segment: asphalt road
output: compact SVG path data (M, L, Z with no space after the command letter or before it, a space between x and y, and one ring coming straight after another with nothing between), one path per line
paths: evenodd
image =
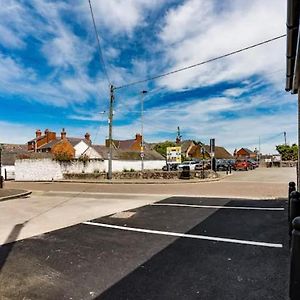
M265 198L287 198L288 181L296 181L296 175L295 168L259 168L251 171L241 171L233 172L232 175L216 182L209 182L189 183L188 181L178 184L173 184L169 181L158 184L122 184L118 183L110 184L85 183L41 182L5 182L6 188L25 189L36 191L68 191L86 193L84 192L109 193L149 194L168 195L177 195L225 197Z
M255 299L287 299L288 283L288 259L286 202L278 200L259 201L251 200L170 197L154 204L132 209L128 212L95 219L80 224L2 246L0 250L0 291L1 299L160 299L206 299L210 300ZM17 226L10 234L17 235L23 226Z

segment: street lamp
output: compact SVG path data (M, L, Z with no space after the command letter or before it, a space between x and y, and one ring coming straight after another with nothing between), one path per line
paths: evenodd
M202 177L204 180L204 164L205 152L205 148L203 147L201 147L202 161Z
M141 167L142 173L144 170L144 127L144 119L144 98L146 93L147 95L147 91L146 90L142 90L141 93L142 97L141 98L141 135L142 137L140 150L141 162Z

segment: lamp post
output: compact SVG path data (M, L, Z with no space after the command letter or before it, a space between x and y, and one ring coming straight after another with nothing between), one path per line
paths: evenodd
M141 98L141 135L142 137L140 150L141 162L141 169L143 173L144 171L144 123L144 99L145 95L147 92L146 90L142 90L141 93L142 97Z
M202 177L204 180L204 165L205 151L204 147L201 147L202 159Z

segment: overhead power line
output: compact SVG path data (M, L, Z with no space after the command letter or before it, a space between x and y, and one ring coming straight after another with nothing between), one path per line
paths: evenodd
M277 36L267 40L239 49L220 56L216 57L191 65L165 73L164 73L150 77L145 79L132 82L120 86L114 87L115 90L120 89L126 88L132 86L150 81L160 78L164 77L180 72L193 68L212 62L223 58L231 56L250 49L269 43L282 38L286 36L286 34L282 34L284 35Z
M95 22L93 11L91 3L91 0L89 0L89 5L92 19L95 33L97 41L98 49L100 64L102 65L103 71L108 82L109 85L111 82L109 77L108 74L103 57L103 55L101 47L99 35L97 29Z

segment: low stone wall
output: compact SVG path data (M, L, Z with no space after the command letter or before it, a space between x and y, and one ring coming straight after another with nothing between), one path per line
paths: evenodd
M177 179L181 178L181 172L175 171L168 172L164 171L147 171L143 172L113 172L113 179L153 179L157 180L162 179ZM96 179L102 179L102 180L107 178L107 173L94 173L92 174L82 173L80 174L64 174L64 179L79 179L83 180ZM195 178L204 179L211 179L218 178L218 174L210 170L206 170L204 173L204 178L202 171L190 171L191 179Z

